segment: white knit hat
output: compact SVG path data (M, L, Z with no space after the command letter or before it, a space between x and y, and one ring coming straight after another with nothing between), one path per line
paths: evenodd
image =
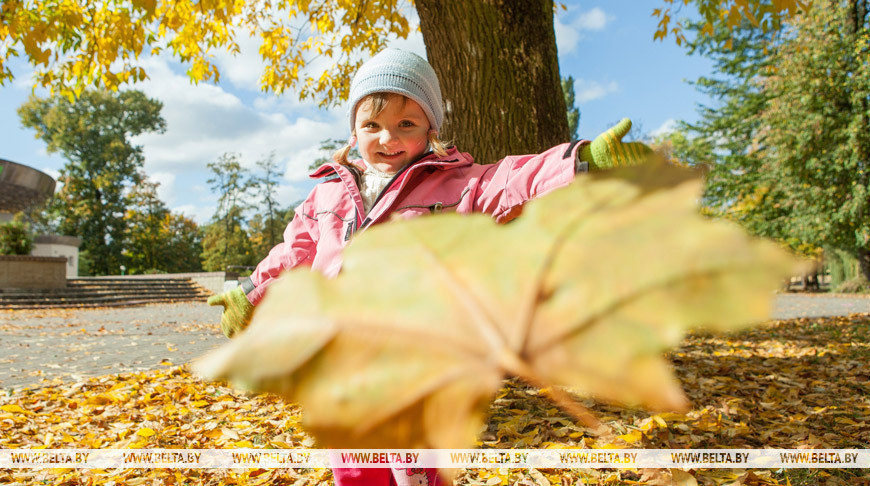
M415 54L395 49L386 49L376 55L362 65L352 80L350 89L348 118L350 123L350 131L354 131L355 118L357 106L364 97L377 92L387 92L403 95L417 102L425 113L432 129L439 131L443 120L443 109L440 87L435 71L428 62Z

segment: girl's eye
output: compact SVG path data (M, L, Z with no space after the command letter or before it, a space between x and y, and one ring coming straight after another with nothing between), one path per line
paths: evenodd
M414 125L414 123L408 120L402 120L404 121L400 122L400 126L405 127L413 127Z
M376 128L377 126L377 124L373 122L368 122L364 124L364 128Z

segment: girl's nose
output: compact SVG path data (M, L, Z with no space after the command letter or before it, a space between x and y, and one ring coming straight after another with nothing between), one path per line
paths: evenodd
M381 145L386 145L393 141L396 137L394 135L391 130L383 129L380 134L380 140Z

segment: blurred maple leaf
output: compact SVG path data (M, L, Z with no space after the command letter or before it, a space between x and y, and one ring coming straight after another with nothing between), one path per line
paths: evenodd
M706 220L695 209L702 185L696 174L669 166L648 165L580 178L570 186L528 203L522 218L501 227L484 215L445 215L380 225L358 236L346 250L342 273L332 280L306 270L287 272L260 304L249 330L196 364L198 372L212 379L227 378L250 389L277 392L303 406L305 427L326 447L453 448L472 445L489 401L506 376L517 376L547 390L553 400L594 429L602 425L563 391L563 387L604 400L659 409L686 409L687 401L661 351L678 344L687 328L733 329L765 319L776 284L795 269L795 260L770 242L752 239L732 223Z

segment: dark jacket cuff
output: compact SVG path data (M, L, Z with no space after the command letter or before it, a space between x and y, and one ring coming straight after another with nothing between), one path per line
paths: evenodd
M246 296L247 295L256 288L253 283L249 277L243 277L239 279L239 284Z

